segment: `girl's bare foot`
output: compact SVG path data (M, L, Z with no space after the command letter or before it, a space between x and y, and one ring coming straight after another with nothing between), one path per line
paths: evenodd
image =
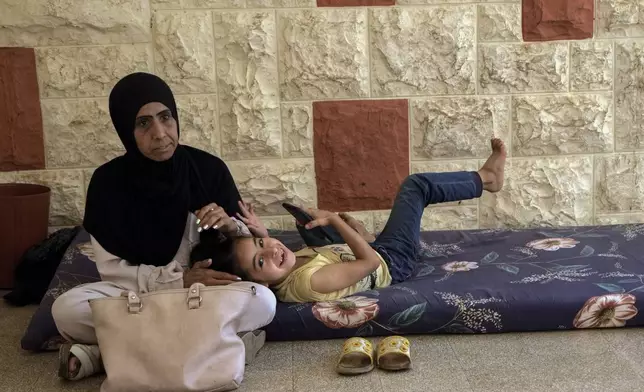
M375 241L375 236L367 231L365 227L357 220L347 213L343 212L338 214L346 223L363 237L366 241L370 243Z
M484 191L485 190L493 193L502 190L504 179L504 170L507 152L503 140L494 137L491 141L492 153L490 156L478 172L482 179Z

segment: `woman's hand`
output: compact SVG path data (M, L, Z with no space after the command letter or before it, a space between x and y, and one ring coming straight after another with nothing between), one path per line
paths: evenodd
M253 235L254 236L260 238L265 238L269 237L268 231L257 215L255 214L253 206L250 204L239 200L239 207L243 214L237 213L238 218L245 224Z
M236 223L226 213L223 208L214 203L211 203L195 212L197 219L196 223L198 226L198 232L212 228L217 229L224 233L233 233L237 231L238 227Z
M193 267L185 271L184 272L184 288L188 288L195 283L201 283L207 286L225 285L236 282L241 279L237 276L222 272L209 269L212 260L206 260L194 263Z
M314 209L305 209L314 220L305 225L305 229L310 229L321 226L325 226L332 225L339 220L342 221L338 214L324 210Z

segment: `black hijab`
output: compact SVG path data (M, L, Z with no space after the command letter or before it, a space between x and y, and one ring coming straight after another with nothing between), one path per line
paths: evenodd
M169 86L157 76L144 73L135 73L125 77L116 84L109 97L109 108L113 124L126 150L125 154L101 166L94 172L88 190L83 226L105 250L133 264L164 266L172 261L178 250L182 240L189 212L193 212L213 202L218 204L232 217L239 211L237 203L241 198L227 167L220 159L200 150L179 144L172 158L163 162L156 162L145 157L137 147L134 134L136 116L141 107L151 102L160 102L170 109L179 129L179 122L176 104ZM219 233L213 229L201 232L201 241L216 240Z

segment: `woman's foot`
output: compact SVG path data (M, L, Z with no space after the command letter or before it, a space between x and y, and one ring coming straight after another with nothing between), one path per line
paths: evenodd
M80 369L81 363L80 365L80 360L72 354L71 353L69 358L68 365L68 372L70 379L73 379L77 377Z
M503 140L494 137L491 141L492 153L490 156L478 172L482 180L484 190L494 193L499 191L502 189L504 180L504 170L507 152Z
M347 213L343 212L338 214L345 222L359 234L368 242L371 243L375 241L375 236L367 231L365 227L356 219Z
M74 381L82 379L97 373L102 372L103 368L99 349L97 345L90 345L66 343L61 346L59 352L59 368L58 373L61 378Z

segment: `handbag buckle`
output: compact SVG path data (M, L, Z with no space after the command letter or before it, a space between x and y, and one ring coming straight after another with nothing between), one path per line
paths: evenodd
M129 313L133 314L141 312L142 308L143 308L143 304L139 296L137 295L133 292L130 292L126 294L124 293L127 297L127 309Z
M190 309L195 309L201 307L203 299L202 296L199 295L198 297L188 297L186 302L187 302L189 310ZM193 300L198 300L198 304L197 306L193 306L191 302Z
M127 309L129 313L140 313L143 307L143 303L133 304L128 303L127 305Z

